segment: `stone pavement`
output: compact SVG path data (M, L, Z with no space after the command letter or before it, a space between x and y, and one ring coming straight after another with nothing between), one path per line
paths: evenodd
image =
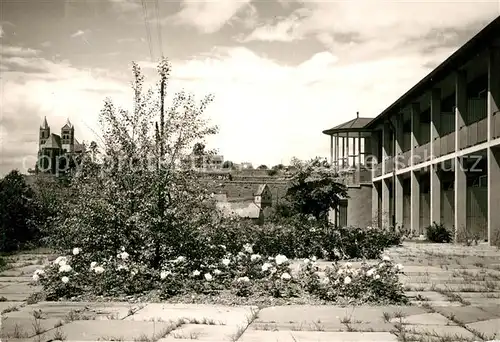
M292 306L259 308L255 307L228 307L212 305L177 304L159 304L36 302L30 294L39 289L28 285L33 271L48 260L48 256L40 254L26 254L17 256L13 268L4 272L0 277L0 308L2 312L1 341L38 341L42 342L58 340L75 341L237 341L245 342L278 341L283 342L336 341L489 341L500 338L500 253L498 249L481 245L468 247L454 245L406 243L401 247L392 248L387 252L395 261L404 265L406 274L401 278L414 305L410 306Z

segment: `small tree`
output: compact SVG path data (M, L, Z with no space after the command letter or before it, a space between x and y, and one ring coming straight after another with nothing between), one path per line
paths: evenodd
M288 189L285 197L289 203L293 212L304 215L311 215L320 220L328 220L329 209L337 209L342 197L347 197L347 188L344 184L337 182L337 174L329 165L327 161L319 158L315 158L308 162L303 162L297 159L292 160L292 165L296 170L291 178L291 185Z
M265 165L263 164L257 167L259 168L257 169L262 170L266 170L269 168Z
M224 161L223 166L221 166L225 169L233 169L234 165L235 164L231 161Z
M18 170L13 170L0 181L0 252L11 252L19 249L36 238L39 233L38 224L40 211L38 204L34 196L34 192L26 183L24 176L20 174Z
M134 94L134 108L130 111L116 107L110 99L106 99L100 118L103 133L102 165L89 162L88 155L81 167L81 171L73 180L72 187L75 193L75 204L67 208L61 218L57 229L61 232L60 247L67 250L76 244L91 253L96 260L112 257L123 247L130 253L130 257L152 269L158 269L165 259L182 255L191 258L201 257L207 244L200 242L201 228L211 222L214 204L206 187L198 178L198 174L190 169L186 170L179 167L179 161L193 150L200 151L205 137L217 133L217 127L209 127L203 116L205 110L212 100L212 96L206 96L199 104L192 95L182 92L175 94L171 105L164 109L164 96L170 73L170 64L165 58L158 66L160 81L158 85L159 93L152 90L143 92L144 78L138 65L134 63L132 68L134 79L132 86Z

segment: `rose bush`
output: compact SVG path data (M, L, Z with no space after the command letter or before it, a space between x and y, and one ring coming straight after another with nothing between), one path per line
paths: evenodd
M363 264L360 268L354 268L348 263L341 265L334 263L331 267L327 267L322 275L316 263L316 258L304 259L294 273L289 259L283 254L268 257L255 253L253 245L246 244L242 250L236 254L227 252L222 258L203 263L181 256L165 262L159 270L152 269L145 264L134 260L124 248L119 249L114 257L89 262L91 258L84 250L77 247L68 256L61 256L43 269L36 270L32 280L43 285L48 300L68 299L82 294L115 297L122 295L140 295L154 290L158 292L163 299L195 293L216 296L224 291L228 291L236 296L243 297L253 296L283 298L299 297L306 294L326 301L333 302L346 299L366 303L406 303L402 285L397 278L404 268L385 257L376 265Z

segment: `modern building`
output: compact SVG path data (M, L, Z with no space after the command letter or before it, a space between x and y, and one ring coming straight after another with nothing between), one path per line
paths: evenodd
M331 137L331 161L342 170L353 169L355 184L370 184L370 214L373 224L384 227L403 227L416 234L423 234L426 226L434 222L454 229L458 242L473 238L487 241L492 245L500 245L500 17L498 17L374 119L358 118L347 123L323 132ZM357 215L366 215L366 205L359 208L350 188L345 223L350 225ZM371 169L371 177L366 177L366 169Z

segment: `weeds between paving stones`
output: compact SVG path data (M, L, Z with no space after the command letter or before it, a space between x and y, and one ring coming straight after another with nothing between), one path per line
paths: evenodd
M257 309L251 308L251 314L246 317L247 319L247 325L238 327L238 330L234 334L230 336L231 342L235 342L240 338L250 325L258 317L259 309Z

